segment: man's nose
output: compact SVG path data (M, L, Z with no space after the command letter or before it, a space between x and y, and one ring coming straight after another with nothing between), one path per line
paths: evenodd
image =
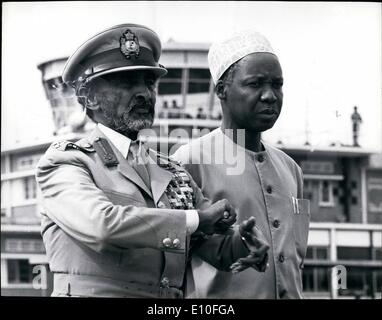
M267 102L271 102L271 103L276 101L277 99L277 97L271 88L265 88L262 92L261 97L261 101Z
M143 84L136 87L136 95L135 93L136 99L142 99L146 100L150 98L151 94L149 88L144 84Z

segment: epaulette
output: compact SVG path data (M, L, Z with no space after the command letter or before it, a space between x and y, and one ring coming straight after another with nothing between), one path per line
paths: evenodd
M93 152L95 151L91 144L87 143L82 140L79 141L75 143L65 140L61 140L63 141L58 141L53 143L51 146L53 148L60 151L73 150L79 150L85 152Z
M110 167L117 166L119 163L118 159L109 143L107 139L99 137L96 137L94 141L94 142L93 146L98 155L105 166Z

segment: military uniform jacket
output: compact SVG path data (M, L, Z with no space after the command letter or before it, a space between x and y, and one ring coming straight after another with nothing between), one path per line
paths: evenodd
M309 201L303 198L303 178L301 168L284 152L264 143L265 150L257 153L249 151L236 144L230 139L218 128L210 133L178 149L174 156L178 160L182 161L188 171L202 190L203 194L214 202L225 197L237 210L239 223L253 215L256 220L256 224L265 236L270 245L269 256L269 267L264 273L260 273L251 268L234 275L218 270L206 262L205 256L206 252L196 253L192 260L192 273L187 284L190 297L205 298L265 298L269 299L288 298L302 298L302 274L303 262L306 252L310 218ZM225 150L234 150L238 160L238 165L232 159L224 158Z
M155 164L148 165L152 188L148 188L138 174L101 131L97 127L89 136L75 143L65 141L53 144L39 161L36 178L41 191L44 210L42 214L42 233L51 270L54 274L54 295L128 297L164 297L179 298L183 296L182 288L190 243L186 230L186 211L182 209L171 209L170 199L165 192L172 178L172 173ZM248 252L237 233L233 236L219 236L210 240L215 265L226 270L239 256L245 256ZM190 178L190 185L193 191L195 209L208 207L211 202L204 197L194 181ZM153 159L159 156L150 149L149 154ZM170 161L166 156L161 156L163 161ZM177 166L178 170L185 172L182 167Z

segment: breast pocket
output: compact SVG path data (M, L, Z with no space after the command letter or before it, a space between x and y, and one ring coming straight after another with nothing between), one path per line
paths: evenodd
M309 232L310 212L310 201L306 199L300 199L292 197L293 219L293 229L296 245L297 251L301 259L304 259L306 253L308 237Z

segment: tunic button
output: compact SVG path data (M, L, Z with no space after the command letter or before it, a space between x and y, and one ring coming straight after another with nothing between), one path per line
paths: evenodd
M283 298L286 294L288 292L284 289L280 290L279 294L279 298Z
M163 279L161 281L161 286L167 288L169 287L169 279L167 277L163 277Z
M258 155L257 159L259 162L263 162L264 160L264 156L262 155Z
M272 188L273 187L269 186L267 188L267 193L271 194L272 192Z
M179 248L181 244L180 240L176 238L177 239L174 239L173 243L172 243L174 248Z
M280 254L278 259L280 263L283 263L285 259L284 255L282 254Z
M157 205L159 209L160 208L165 208L165 204L161 201L159 201Z
M164 246L168 248L172 246L172 240L169 238L165 238L162 243L163 243Z
M281 225L280 224L279 220L275 219L273 223L273 225L276 229L277 228Z

